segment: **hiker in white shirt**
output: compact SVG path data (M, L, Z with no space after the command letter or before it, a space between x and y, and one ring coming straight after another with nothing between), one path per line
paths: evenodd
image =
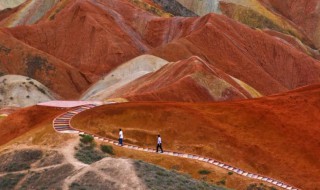
M158 153L158 149L160 148L162 154L163 152L162 145L162 141L160 135L158 135L157 144L157 149L156 149Z
M123 133L122 129L119 129L119 145L122 146L123 146Z

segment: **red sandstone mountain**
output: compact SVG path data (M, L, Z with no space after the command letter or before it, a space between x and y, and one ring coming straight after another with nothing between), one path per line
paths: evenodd
M307 45L303 43L298 39L293 36L279 32L273 30L265 29L264 32L276 38L277 39L281 40L285 43L288 43L288 45L292 45L292 47L294 47L298 50L316 59L320 60L320 53L317 49L313 49Z
M277 31L290 36L314 51L319 48L318 29L320 15L317 6L319 5L319 1L315 0L301 0L297 1L287 0L282 1L278 0L198 0L153 0L164 9L175 15L189 16L204 15L212 12L222 14L249 26L253 28L266 29ZM308 51L307 53L315 58L319 59L318 52L314 56L313 52ZM284 37L283 40L287 40L288 38L282 35L278 35L277 37ZM292 39L288 41L291 43Z
M319 185L318 175L320 171L320 160L319 141L320 130L319 126L320 120L320 86L316 85L295 90L291 92L263 98L230 102L212 103L126 103L101 106L81 113L72 120L72 124L85 131L104 136L117 138L117 131L120 126L125 132L127 142L141 146L154 148L154 136L160 133L163 139L163 144L166 149L204 155L218 159L250 171L274 177L294 185L302 189L316 189Z
M319 34L320 30L319 29L320 13L318 9L320 2L317 0L301 0L297 1L287 0L259 0L268 8L277 14L282 16L293 24L296 28L304 33L312 42L315 48L320 48L320 41Z
M0 28L0 74L17 74L36 79L64 99L76 99L95 81L107 73L107 82L93 89L94 94L97 89L112 92L107 98L125 98L131 101L155 101L153 102L135 102L102 106L81 113L72 120L73 125L85 131L108 137L116 138L119 126L125 130L126 141L133 144L154 148L154 136L161 132L165 149L198 154L214 158L249 171L258 173L287 182L302 189L317 189L320 184L318 178L320 172L319 129L320 117L320 62L313 58L319 58L319 14L317 8L320 1L314 0L227 0L222 10L227 16L212 14L191 18L181 17L163 18L156 15L172 16L155 8L162 8L149 0L62 0L34 1L28 0L19 7L0 11L0 26L22 26L10 28ZM0 152L9 144L16 146L16 140L24 136L24 146L40 142L44 147L63 142L63 147L72 135L63 136L52 129L52 119L66 110L36 106L16 111L0 122ZM164 59L152 58L139 59L131 66L123 67L125 62L145 53L153 54ZM129 158L140 154L117 148L117 157L125 153ZM277 95L251 100L237 100L255 97L259 92L263 95L285 92ZM189 165L182 163L183 167L193 168L194 172L198 173L197 162L190 161ZM166 157L155 155L156 163L163 163ZM154 102L164 100L177 102L165 103ZM249 180L236 178L235 183ZM197 103L176 103L180 101L199 102ZM212 103L207 101L226 101L218 103ZM296 88L311 84L317 84L301 88ZM214 170L213 175L222 172ZM190 5L191 0L183 0ZM124 79L124 75L128 75L128 81ZM9 110L0 110L3 114ZM174 165L177 158L172 158ZM149 159L150 155L141 158ZM214 2L209 0L201 2Z
M0 69L1 75L10 74L27 76L40 82L44 85L63 98L78 98L81 93L88 87L90 83L84 75L75 68L54 57L29 46L3 32L0 32Z
M188 102L221 101L252 98L259 96L259 93L249 86L238 80L233 78L211 65L197 57L191 57L189 59L173 63L169 63L161 68L161 69L155 72L145 75L115 91L109 98L125 98L131 101L183 101Z
M62 2L58 0L52 0L38 1L28 0L14 1L10 0L6 2L4 4L8 3L9 7L11 7L15 5L19 5L18 6L10 10L10 9L11 8L3 10L0 14L0 19L3 12L6 16L1 19L0 20L0 26L5 27L12 27L22 25L30 25L36 23L43 18L52 7L54 7L58 2ZM12 4L10 6L10 3L14 3Z
M88 73L92 73L100 75L105 74L122 63L141 54L149 49L147 45L142 42L140 35L126 24L130 21L130 12L138 17L147 18L153 15L135 7L126 1L84 1L75 0L70 2L50 21L31 26L23 26L10 29L10 32L17 38L34 47L50 54L78 68L83 72Z
M195 31L184 37L172 41L167 44L152 50L151 53L159 57L161 57L169 61L176 61L187 58L191 55L197 55L211 64L213 64L218 68L231 75L247 83L263 94L266 95L296 88L305 85L319 82L320 77L319 73L320 63L293 47L289 44L275 38L271 37L263 32L251 29L225 17L211 14L204 17L195 19L192 26ZM165 27L168 23L167 19L156 23Z
M316 61L289 44L258 31L249 28L224 16L212 14L198 18L159 18L123 0L102 0L96 1L87 0L83 1L70 1L60 12L56 14L53 20L30 26L22 26L8 30L13 36L36 48L48 53L78 68L83 72L100 76L110 71L124 62L148 51L157 56L170 61L177 61L186 59L193 55L196 55L228 74L245 82L263 94L266 95L285 91L306 85L320 82L320 63Z

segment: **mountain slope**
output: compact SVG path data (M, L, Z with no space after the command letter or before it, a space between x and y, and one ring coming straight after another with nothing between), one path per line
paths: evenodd
M150 55L142 55L131 60L123 64L112 71L101 80L97 82L93 85L83 94L81 99L88 100L102 100L106 99L112 95L113 95L116 90L137 79L151 72L153 72L159 69L167 63L167 61L157 57Z
M113 0L109 1L103 0L94 1L90 0L83 1L70 1L55 17L51 22L46 22L29 27L18 27L7 30L16 38L36 48L55 56L76 67L90 76L93 81L109 72L123 63L146 52L170 61L179 61L195 55L206 61L230 75L235 77L251 86L264 95L276 93L315 83L320 82L320 63L301 52L295 47L278 38L272 37L258 30L253 30L224 16L212 14L197 18L185 18L181 17L167 18L157 17L123 0Z
M314 51L316 48L319 40L317 37L320 14L318 12L316 8L319 2L316 0L311 1L305 0L295 1L285 0L287 1L269 0L209 0L211 1L203 0L176 0L172 1L164 0L153 0L157 3L162 6L162 8L176 15L188 16L193 15L188 13L188 11L194 14L202 16L209 13L221 13L231 18L254 28L275 30L284 34L292 36L303 43ZM314 56L313 57L318 58L318 56ZM288 38L284 38L285 41Z
M319 8L320 2L316 0L301 0L297 1L285 0L281 1L273 0L258 0L261 2L268 8L281 16L290 22L294 24L294 26L304 33L313 43L314 47L312 48L320 49L320 37L319 39L320 29L319 25L320 23L320 15Z
M1 21L0 22L0 26L7 27L13 27L21 25L28 25L33 24L40 20L58 1L59 0L48 0L44 1L30 0L26 0L25 2L18 7L17 6L17 11L16 11L11 14L6 18Z
M55 99L55 97L53 93L39 82L27 77L16 75L7 75L0 77L0 107L9 106L16 106L23 107L30 106L36 104L40 102L46 102Z
M314 84L319 82L320 77L319 73L320 69L320 63L281 40L271 37L263 32L251 29L244 26L223 16L212 14L193 20L194 31L185 36L174 40L163 46L153 49L150 53L156 56L161 57L169 61L176 61L188 58L192 55L196 55L230 75L235 77L243 81L251 86L261 93L265 95L281 92L303 86L309 84ZM164 28L171 25L167 20L163 20L156 23Z
M120 7L123 14L126 10L133 12L137 17L152 16L151 14L135 7L127 2L117 1L113 0L113 4L107 1L71 1L58 13L57 13L52 21L39 24L28 27L24 26L11 29L10 32L17 38L34 47L50 54L80 69L81 72L95 74L100 76L105 74L122 63L131 59L139 55L149 49L143 42L138 34L127 25L127 19L130 15L119 14L115 8L120 9Z
M117 128L122 128L126 136L125 142L145 147L154 147L156 134L162 135L164 149L199 154L220 160L241 168L285 181L302 189L315 189L319 186L318 173L320 172L319 151L320 120L319 116L320 112L320 85L315 85L278 95L252 100L246 100L231 102L211 103L126 103L101 106L79 113L72 121L72 125L82 130L102 136L117 138Z
M65 63L54 57L29 46L16 39L5 33L0 31L0 71L1 75L5 75L9 74L26 76L38 81L48 88L56 94L68 99L72 98L76 98L88 87L91 82L86 78L86 76L73 67L70 66Z
M0 3L0 10L6 9L8 8L12 8L16 7L20 5L27 0L2 0Z
M115 91L109 98L118 98L120 97L125 98L131 101L180 101L192 102L213 101L223 101L230 100L251 98L260 96L260 94L252 88L245 84L241 87L241 80L238 85L238 80L234 79L220 70L215 68L199 58L200 57L191 57L191 58L173 63L169 63L158 70L139 78L132 82Z

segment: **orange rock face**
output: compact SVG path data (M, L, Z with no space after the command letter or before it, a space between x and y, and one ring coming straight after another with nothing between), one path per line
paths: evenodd
M34 47L57 57L86 73L92 73L100 75L105 74L120 64L142 53L149 49L142 41L140 35L126 24L131 21L125 17L125 11L130 11L126 13L129 19L132 14L136 14L140 17L151 16L151 14L134 7L129 2L114 1L114 4L107 1L102 1L95 3L92 1L70 1L61 12L57 13L51 21L28 27L25 26L13 28L10 32L17 38Z
M151 53L170 61L177 61L188 57L192 55L197 55L211 64L229 74L247 83L263 94L266 95L296 88L305 85L319 82L320 78L319 72L320 66L319 62L302 53L290 45L259 31L253 30L223 16L211 14L204 17L193 20L193 31L183 37L173 40L167 44L152 50ZM157 22L164 27L169 24L167 20ZM172 34L180 34L183 32L172 32ZM180 26L186 23L190 20L181 23Z
M27 45L5 33L0 31L0 71L2 75L7 74L13 74L27 76L31 78L35 79L43 84L57 94L64 98L70 99L71 98L78 98L81 93L90 85L90 81L83 74L73 67L70 66L56 58L31 47Z
M54 0L38 1L30 0L25 0L25 2L24 2L17 7L12 10L15 10L10 12L12 13L5 18L0 20L0 26L5 27L13 27L21 25L28 25L33 24L37 22L54 6L60 1Z
M290 44L298 50L305 53L318 60L320 60L320 54L318 50L313 49L308 46L304 44L298 39L290 35L284 34L283 33L272 30L267 30L269 29L263 31L270 35L276 37L276 38L284 40L286 43Z
M110 98L116 98L120 97L125 98L131 101L180 101L191 102L214 101L221 101L241 99L251 98L255 95L250 94L250 92L242 87L233 79L222 71L218 69L197 57L192 57L188 59L174 63L170 63L166 65L159 70L142 77L128 84L115 92Z
M93 81L102 75L107 73L122 63L146 52L156 55L170 61L179 61L194 55L198 56L220 70L243 81L265 95L281 92L310 84L320 82L320 66L319 62L280 40L271 37L260 31L253 30L224 16L212 14L198 18L184 18L180 17L170 18L159 18L122 0L113 0L109 1L103 0L95 1L88 0L84 1L70 1L60 12L56 14L52 21L42 22L36 25L12 28L8 31L18 39L36 48L55 56L85 73L92 76Z
M143 54L150 54L168 60L152 68L153 63L140 61L131 67L132 73L119 69L115 78L109 77L106 83L98 87L103 90L111 84L110 98L134 102L101 106L81 113L74 118L73 125L92 133L116 138L118 134L114 133L120 127L124 129L128 142L142 146L154 148L156 134L161 133L165 149L197 154L217 159L243 169L275 178L289 183L302 189L315 189L319 187L320 159L319 145L320 127L320 84L320 58L318 50L320 46L320 24L319 0L241 0L239 4L225 2L222 12L229 13L230 18L222 15L210 14L200 17L171 17L151 0L141 0L140 3L134 0L28 0L19 7L0 11L0 75L11 74L28 76L40 82L63 99L77 99L93 83L112 71L123 63ZM0 121L0 146L37 127L50 126L52 118L67 110L34 106L16 111ZM261 17L252 21L249 17L248 26L259 26L261 20L266 22L265 30L254 29L231 19L234 12L248 16L253 15ZM257 94L268 95L279 94L272 96L249 100L238 100L253 98ZM242 6L241 2L250 3L249 7ZM0 113L11 113L11 108ZM126 74L130 75L126 80L122 80ZM161 101L171 101L171 103L158 103ZM211 101L226 101L217 103ZM186 101L194 103L180 103ZM18 26L12 28L3 27Z
M320 49L320 36L319 38L320 31L319 27L320 15L318 8L320 4L319 0L298 0L300 1L284 0L281 1L277 0L260 0L265 6L272 10L276 13L281 15L288 20L295 24L298 29L306 34L307 37L313 42L314 48Z
M81 113L72 120L72 125L91 133L117 138L117 129L122 128L128 143L136 144L140 146L154 148L156 141L156 135L160 133L162 137L164 149L197 154L217 159L252 172L255 172L284 181L302 189L315 189L320 185L318 177L320 166L319 136L320 132L319 124L320 120L320 86L316 85L296 90L292 92L258 99L216 103L126 103L101 106Z

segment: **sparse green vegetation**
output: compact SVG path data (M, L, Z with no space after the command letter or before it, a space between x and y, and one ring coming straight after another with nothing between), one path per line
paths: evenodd
M229 171L228 174L229 175L233 175L233 172Z
M14 188L18 183L24 176L24 174L8 174L2 177L0 177L0 189L3 190L7 190L14 189Z
M26 170L29 169L31 164L38 160L42 157L42 151L37 150L33 150L25 149L27 150L22 150L5 154L1 155L0 158L1 162L0 163L0 171L5 172L9 172Z
M53 66L48 63L47 59L43 58L40 56L35 56L29 55L26 59L25 61L27 66L27 76L33 77L38 71L43 72L44 70L47 74L50 71L56 69Z
M73 182L70 186L70 188L76 188L80 187L80 184L79 184L75 182Z
M81 147L80 147L76 153L75 156L78 160L82 162L87 164L91 164L104 158L106 156L100 151L96 150L94 146L92 145L85 145Z
M9 172L18 171L29 169L30 169L30 165L29 165L25 163L17 163L16 162L12 163L8 164L8 165L5 171Z
M81 142L85 144L88 144L93 142L94 138L90 135L80 135L81 138L80 139Z
M207 170L199 170L198 173L202 175L207 175L211 173L211 171Z
M222 187L218 187L214 185L209 184L205 182L196 180L191 178L188 176L180 174L174 171L169 171L155 165L149 164L142 161L135 161L134 164L137 173L140 178L144 181L148 188L155 190L161 190L165 189L170 190L195 190L193 189L202 190L224 190L227 188Z
M93 137L89 135L81 135L79 147L76 148L77 152L76 151L75 158L76 158L80 161L87 164L91 164L104 158L105 156L105 154L99 150L98 151L95 147L96 145L94 141L93 142Z
M226 179L224 178L222 179L215 184L220 185L221 185L225 186L226 184Z
M102 189L119 189L119 186L115 185L116 183L113 181L111 181L101 178L100 175L92 171L89 171L76 180L69 186L69 190L83 190ZM135 189L131 187L126 189Z
M27 190L32 189L36 189L40 190L45 189L47 190L52 189L61 189L63 182L73 171L74 167L70 164L65 164L55 167L46 169L42 171L35 171L37 172L32 171L27 174L26 179L22 182L21 186L22 188L20 189L25 189Z
M261 183L259 185L255 183L254 184L250 184L246 189L247 190L277 190L277 189L273 187L269 187Z
M100 145L101 152L102 150L105 154L106 153L110 155L114 155L114 151L112 146L108 145Z

